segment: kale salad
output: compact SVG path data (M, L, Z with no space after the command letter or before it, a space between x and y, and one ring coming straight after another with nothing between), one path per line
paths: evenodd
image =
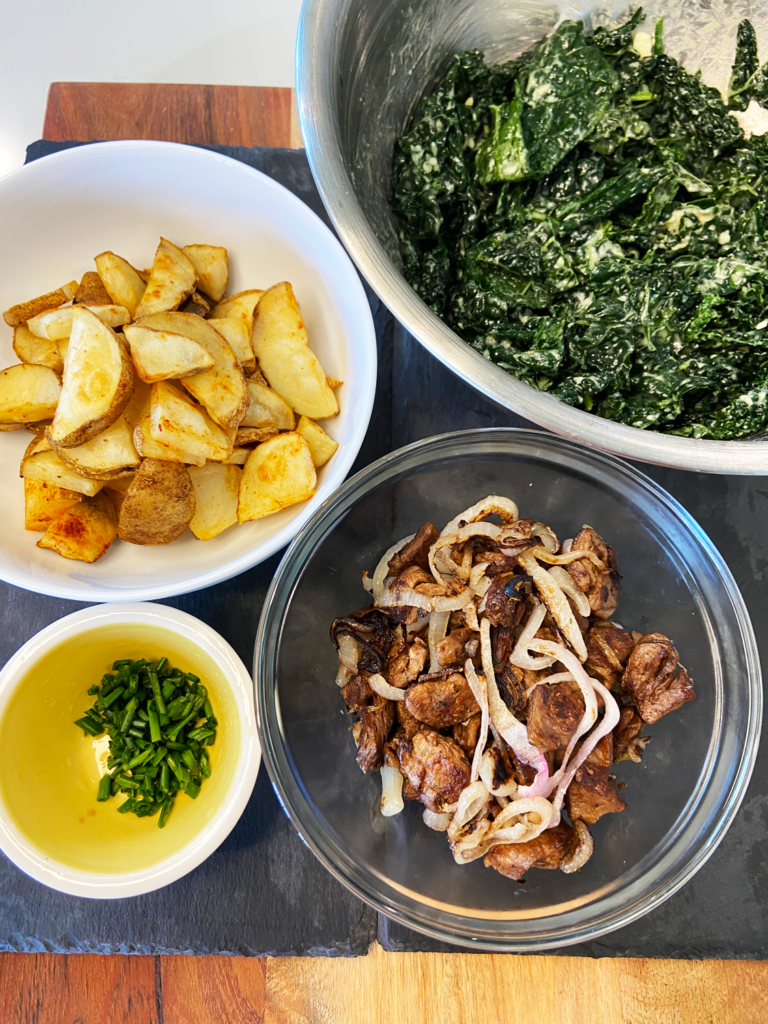
M421 101L408 132L395 142L393 197L405 276L424 301L473 348L513 375L571 405L632 426L697 438L739 439L768 428L768 136L746 137L732 110L744 110L753 99L768 108L768 65L760 68L754 30L748 20L740 24L727 100L664 52L661 21L644 55L634 34L645 17L640 9L624 26L587 35L581 22L563 21L549 38L515 61L489 68L478 50L459 53L436 88Z

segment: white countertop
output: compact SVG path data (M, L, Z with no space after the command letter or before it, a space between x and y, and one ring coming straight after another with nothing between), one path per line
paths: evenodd
M277 86L293 86L294 45L301 0L133 0L129 5L107 0L25 0L5 7L0 35L0 175L24 163L26 145L41 137L48 88L52 81L155 82Z

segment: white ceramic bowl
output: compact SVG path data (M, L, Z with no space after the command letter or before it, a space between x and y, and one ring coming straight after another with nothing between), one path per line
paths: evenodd
M212 773L195 802L180 794L162 832L153 819L117 814L115 801L96 805L95 796L98 778L93 769L95 741L75 727L71 718L85 712L91 700L86 694L87 687L101 677L63 681L62 692L53 697L41 686L42 702L55 701L53 713L61 715L61 742L53 742L22 769L34 776L33 788L42 800L46 789L64 778L61 800L68 804L66 814L54 809L50 817L57 844L67 843L80 861L80 844L90 844L85 855L96 864L100 857L109 864L116 850L131 843L136 850L163 843L164 856L138 870L108 873L95 867L88 870L71 866L45 850L45 839L35 842L20 826L7 789L9 775L0 764L0 849L22 870L41 883L71 895L105 899L142 895L175 881L202 863L225 839L239 819L251 795L259 769L261 754L255 719L251 676L233 649L220 635L192 615L161 605L142 603L108 605L83 609L56 622L34 635L9 661L0 674L0 736L6 714L24 715L14 700L39 661L61 644L88 646L88 634L99 630L98 642L131 628L165 633L165 639L149 641L168 645L173 665L173 636L180 647L195 648L191 657L214 663L219 672L208 672L209 690L220 725L216 745L210 748ZM206 789L215 783L218 768L220 785L213 798L204 803ZM143 657L140 650L118 656ZM0 759L7 755L9 743L0 749ZM48 827L36 825L39 834ZM156 856L149 849L146 860Z
M334 235L306 205L272 179L232 159L199 148L159 142L129 141L94 144L63 151L25 166L0 179L0 309L38 295L94 269L94 256L111 249L142 268L150 264L161 234L180 245L202 242L227 246L230 257L230 292L292 281L312 345L328 374L345 382L339 392L340 415L322 424L341 446L318 474L318 487L313 499L260 520L229 529L210 542L199 542L189 533L169 546L144 548L118 542L94 565L71 561L35 546L40 535L23 530L23 489L18 477L20 459L31 436L25 431L0 433L0 579L30 590L79 601L149 600L195 590L232 577L280 550L345 478L360 448L371 414L376 378L376 343L370 308L355 268ZM0 368L19 362L12 349L12 329L0 323Z

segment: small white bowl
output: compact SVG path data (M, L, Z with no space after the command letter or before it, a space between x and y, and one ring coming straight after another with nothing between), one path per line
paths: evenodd
M0 179L0 310L38 295L94 269L94 256L112 249L139 267L149 266L161 234L178 244L207 243L226 246L230 256L230 293L287 280L293 284L312 345L328 374L344 382L338 393L341 414L322 425L341 447L318 473L318 488L312 499L260 520L228 529L212 541L198 542L189 532L169 546L144 548L116 542L98 562L88 565L36 547L38 535L24 530L23 492L18 465L31 436L25 431L0 433L0 578L23 588L63 598L91 602L157 599L206 587L238 574L280 550L345 479L363 441L371 414L376 382L376 344L372 315L359 276L340 243L308 206L270 178L233 159L196 147L149 141L122 141L77 147L37 160ZM0 368L20 362L12 350L12 329L0 323Z
M39 882L70 895L106 899L142 895L169 884L196 868L221 844L238 821L252 793L262 757L255 720L252 679L239 657L221 636L194 616L165 606L139 602L87 608L63 618L36 634L10 659L0 674L0 848L18 867ZM208 689L219 723L216 743L210 750L212 772L196 801L180 793L163 830L157 828L157 819L118 814L116 800L96 804L98 738L85 737L74 724L93 701L85 692L118 657L140 657L151 646L167 650L172 665L193 665ZM57 722L54 738L24 761L23 737L17 740L15 725L24 729L24 680L36 686L29 715L43 715L42 730ZM66 644L69 672L56 674L45 659ZM135 870L108 871L120 857L132 863L144 860ZM17 741L22 755L8 767L2 758L14 756ZM27 776L32 776L27 799L21 795ZM89 657L100 664L83 669ZM129 639L140 631L146 640ZM94 655L101 647L108 656Z

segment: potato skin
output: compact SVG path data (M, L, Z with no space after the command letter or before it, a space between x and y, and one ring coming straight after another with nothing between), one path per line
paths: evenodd
M185 532L194 515L196 506L193 485L187 468L180 464L149 458L144 460L137 471L121 505L118 527L118 535L121 540L138 545L158 545L171 543Z

